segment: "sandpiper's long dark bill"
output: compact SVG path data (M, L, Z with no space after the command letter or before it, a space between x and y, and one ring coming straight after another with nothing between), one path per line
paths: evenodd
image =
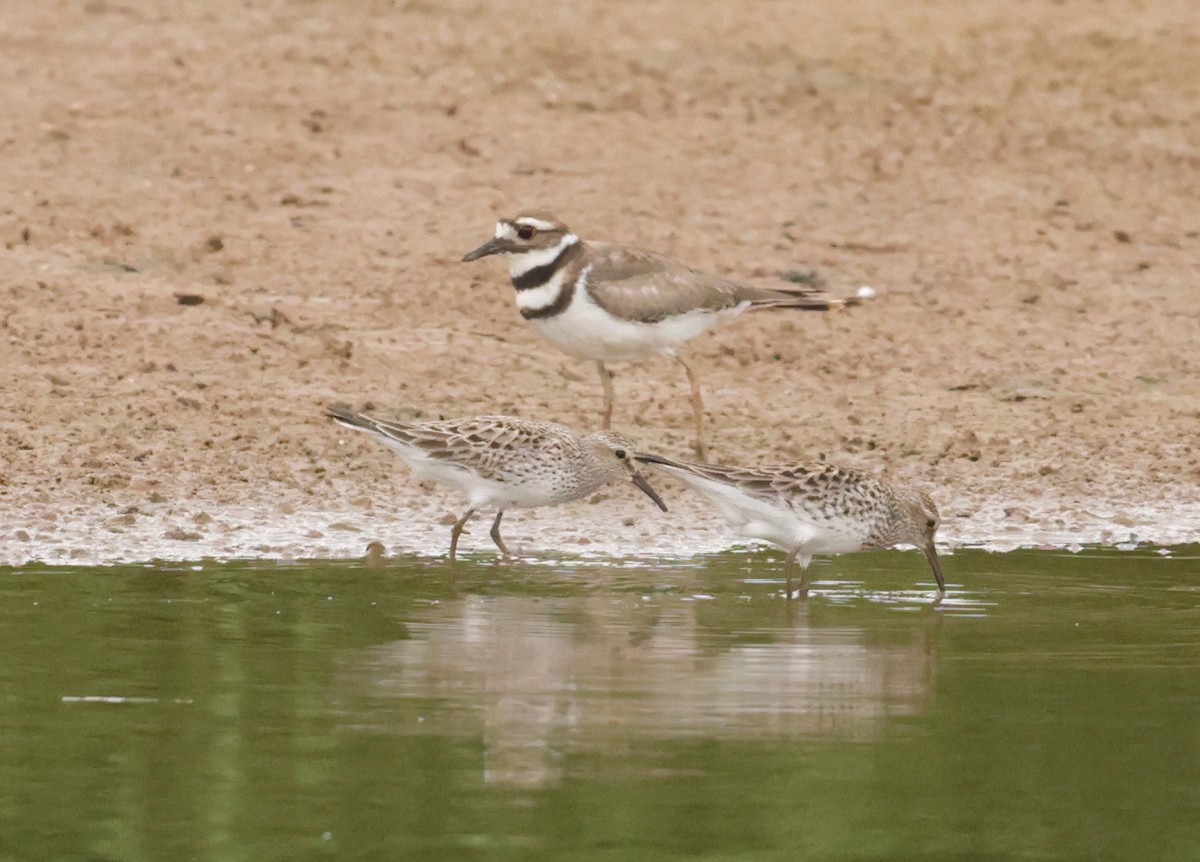
M697 452L705 458L702 396L696 371L675 353L677 346L748 310L789 308L822 311L860 303L860 296L838 298L813 289L768 289L743 284L698 271L664 255L633 246L585 242L551 213L532 211L498 221L493 236L463 257L466 262L492 255L506 255L519 313L564 352L596 363L604 389L603 428L611 425L614 392L606 363L641 360L657 354L672 356L684 366L691 387Z
M731 528L743 537L772 543L787 551L787 591L791 595L790 568L797 563L801 570L801 591L805 591L805 571L813 555L846 553L912 544L923 550L938 585L938 601L945 595L945 583L934 540L940 521L937 508L928 494L890 484L881 478L859 470L818 463L751 468L731 467L683 461L649 453L636 456L639 462L653 464L706 496Z
M399 455L418 478L429 479L455 487L467 497L469 508L451 529L450 560L454 560L463 526L480 506L498 508L490 535L505 557L511 556L500 535L500 523L506 508L549 506L577 500L616 480L629 479L665 512L666 505L638 468L636 447L631 439L617 432L601 431L581 437L566 426L505 416L485 416L429 422L397 422L374 418L339 404L328 407L325 414L344 426L370 434Z

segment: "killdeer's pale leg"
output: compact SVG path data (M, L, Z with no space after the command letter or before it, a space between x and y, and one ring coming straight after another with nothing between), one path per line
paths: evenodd
M635 444L622 434L605 430L581 437L565 426L504 416L487 416L432 422L394 422L375 419L337 404L327 409L327 415L349 428L369 433L406 460L416 477L454 486L468 498L468 509L452 526L449 558L455 561L459 540L469 519L480 507L495 506L498 511L489 534L504 556L511 556L499 532L503 513L508 507L535 507L565 503L587 497L602 486L621 479L629 479L665 511L665 505L637 468Z
M821 463L755 468L725 467L644 454L636 457L640 462L654 464L706 496L733 530L749 539L769 542L788 551L785 574L788 597L792 595L792 566L801 567L800 594L807 592L807 566L813 554L835 554L887 548L902 544L913 544L924 552L937 584L935 604L945 596L945 583L934 543L939 520L938 510L927 494L894 485L863 471Z
M546 212L528 212L497 222L493 237L464 256L466 262L496 254L508 255L509 273L520 314L560 349L575 357L598 363L605 399L602 425L610 427L613 408L612 380L606 375L605 363L642 360L660 354L672 354L677 346L748 310L786 308L823 311L860 303L863 296L836 298L815 289L768 289L742 284L695 270L666 256L632 246L584 242L556 217ZM697 451L704 458L700 388L694 372L687 364L697 426Z
M504 512L503 508L497 512L490 533L490 535L494 542L500 550L505 559L510 559L512 555L502 540L500 532L500 525Z
M601 428L606 430L610 428L614 407L614 389L612 381L612 373L608 371L603 361L597 360L596 364L602 384L604 397Z
M675 359L684 367L691 390L691 398L694 417L695 435L694 450L701 461L707 461L707 448L704 437L703 420L703 405L701 389L697 375L692 366L678 354L673 354Z

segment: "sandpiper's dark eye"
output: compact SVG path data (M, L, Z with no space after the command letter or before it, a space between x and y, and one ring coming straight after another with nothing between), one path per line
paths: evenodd
M626 451L623 449L617 449L614 453L618 459L626 459Z
M529 240L535 235L535 229L531 226L527 225L523 225L518 228L517 233L518 237L524 240Z
M936 521L932 519L929 519L926 524L927 528L931 530L936 527Z

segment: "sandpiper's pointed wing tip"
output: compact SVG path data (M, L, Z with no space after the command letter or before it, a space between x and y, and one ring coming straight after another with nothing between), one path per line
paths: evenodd
M346 420L359 417L359 413L351 408L350 405L344 402L338 402L325 406L324 413L326 417L338 420Z

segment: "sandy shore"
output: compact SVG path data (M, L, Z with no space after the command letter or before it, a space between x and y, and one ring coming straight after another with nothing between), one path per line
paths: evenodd
M1074 4L823 2L797 7L761 0L698 12L683 0L538 7L515 3L225 2L175 7L93 0L0 8L0 46L14 74L3 76L0 151L7 179L0 209L4 408L0 423L0 562L358 555L372 538L396 552L442 553L457 499L414 483L389 453L327 424L320 409L333 400L425 417L501 412L594 427L601 402L592 367L558 353L520 320L501 264L458 260L490 234L495 218L531 206L553 209L585 237L640 243L732 277L775 286L782 271L815 270L834 291L874 286L874 304L835 315L774 313L748 316L689 347L706 389L715 460L747 463L824 457L930 488L945 514L945 541L996 547L1126 541L1187 542L1200 538L1200 304L1200 22L1185 3ZM673 512L660 518L626 488L595 504L511 518L508 535L529 550L676 556L725 546L730 539L701 504L663 481ZM667 359L617 368L617 424L650 448L686 453L690 421L686 379ZM483 522L469 546L489 546Z

